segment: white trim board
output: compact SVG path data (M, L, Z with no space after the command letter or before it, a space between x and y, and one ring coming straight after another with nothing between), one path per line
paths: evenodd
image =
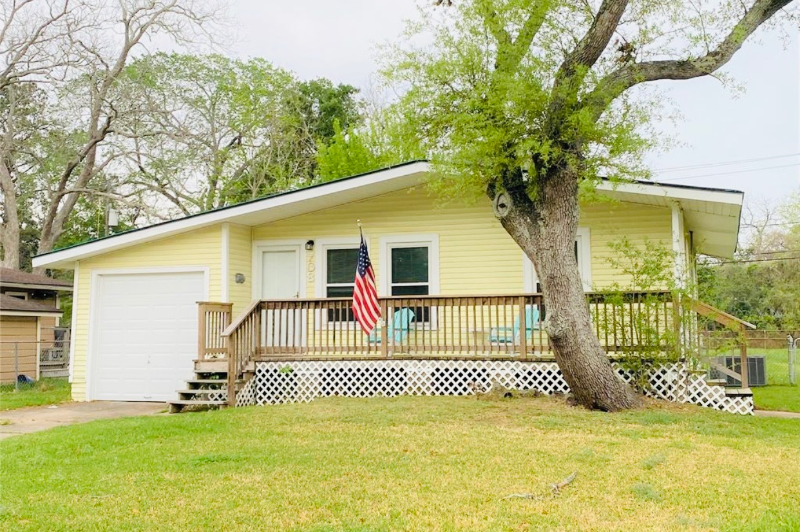
M62 315L61 311L54 311L50 312L44 311L18 311L2 310L0 312L0 316L11 316L46 317L57 317Z
M72 307L70 319L69 363L68 374L68 382L73 383L74 373L75 348L77 325L77 317L79 297L79 289L78 291L80 272L80 263L76 262L73 274L73 286ZM88 355L88 342L87 344L87 357Z
M7 288L15 288L33 290L60 291L67 291L65 292L73 291L73 287L58 285L32 284L0 282L0 287Z
M90 290L90 298L85 365L85 400L90 401L94 399L93 392L93 367L95 359L93 349L96 342L95 337L98 333L95 326L99 305L100 289L99 277L103 276L174 273L202 273L204 277L204 300L209 300L210 282L210 268L205 266L176 266L172 267L132 268L99 269L91 271ZM74 301L72 309L76 308ZM73 338L75 337L73 330Z
M230 239L230 223L223 223L221 226L221 295L221 302L225 303L229 302L229 286L230 282L229 267Z

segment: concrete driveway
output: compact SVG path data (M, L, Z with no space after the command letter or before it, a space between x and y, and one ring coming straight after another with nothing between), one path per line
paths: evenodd
M49 429L54 427L87 422L102 419L109 419L132 416L151 415L165 411L167 407L165 403L131 402L96 401L92 402L68 403L59 405L38 407L32 407L0 412L0 440L15 435L30 433Z

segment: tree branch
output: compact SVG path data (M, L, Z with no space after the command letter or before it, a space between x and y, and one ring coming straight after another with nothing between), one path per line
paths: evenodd
M750 10L746 12L725 38L715 49L700 57L677 60L664 60L650 61L625 65L610 73L598 83L595 89L584 98L584 106L591 110L594 121L598 120L614 99L630 88L638 84L658 80L686 80L711 74L726 64L741 47L745 41L758 27L793 0L757 0Z
M618 26L620 20L628 4L628 0L604 0L599 9L590 28L573 50L569 53L556 74L547 115L545 130L549 132L550 136L556 138L560 137L558 132L563 124L565 110L576 103L580 87L586 74L602 55Z
M562 63L556 76L555 87L571 78L579 69L588 70L597 62L617 28L620 20L628 4L628 0L605 0L601 5L590 28L575 48Z

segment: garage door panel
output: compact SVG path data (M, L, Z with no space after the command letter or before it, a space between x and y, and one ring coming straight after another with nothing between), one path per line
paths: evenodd
M100 275L98 285L97 309L94 336L97 344L92 350L94 375L92 397L96 399L165 401L176 397L175 390L184 386L182 382L193 375L193 363L197 349L197 317L196 302L205 298L205 278L201 272L170 272L172 273Z

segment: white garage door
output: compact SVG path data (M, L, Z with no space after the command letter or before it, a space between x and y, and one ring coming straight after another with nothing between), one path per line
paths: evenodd
M97 286L97 306L94 310L92 358L92 400L163 401L177 398L176 390L186 386L183 381L193 376L193 362L197 353L197 302L205 299L205 280L202 272L178 272L172 273L99 275Z

